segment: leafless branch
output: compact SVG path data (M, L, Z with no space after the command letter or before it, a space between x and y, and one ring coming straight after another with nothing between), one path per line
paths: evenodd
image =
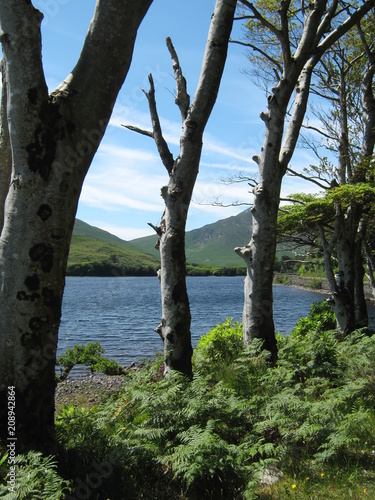
M247 175L245 175L241 173L239 173L239 174L220 179L220 182L226 185L230 184L234 184L247 182L251 187L254 187L258 185L258 183L256 179Z
M190 106L190 97L187 91L187 85L186 80L182 72L177 54L172 43L171 39L167 36L166 41L167 47L170 53L173 67L177 93L176 97L175 102L178 106L180 110L182 122L184 122L187 116L188 111Z
M337 141L337 137L327 134L329 133L324 132L320 129L316 127L303 124L302 127L303 129L315 131L321 135L327 138L328 139Z
M301 178L307 181L311 182L315 184L319 187L325 190L328 189L329 185L330 184L328 180L320 179L324 182L326 182L326 185L325 185L318 181L314 178L309 176L306 176L293 170L289 167L288 166L287 171L290 175Z
M211 202L207 202L194 200L193 201L196 205L205 206L212 206L225 208L229 207L246 206L253 206L253 204L251 203L241 201L237 201L233 202L227 204L219 201L219 198L216 198L215 200Z
M294 203L298 203L304 205L305 203L306 202L297 199L289 198L280 198L280 201L290 202Z
M283 71L283 69L279 62L264 51L255 45L252 44L248 42L243 42L238 40L234 40L230 39L230 42L236 44L241 45L247 47L251 49L255 52L258 52L272 64L276 66L281 75ZM276 74L279 81L280 78L278 73L277 73Z
M247 15L242 15L244 16L239 16L234 18L234 21L245 20L249 19L253 19L254 17L255 16Z
M155 96L155 89L153 79L151 73L149 76L150 89L147 93L143 88L142 90L146 96L148 101L153 130L152 136L154 139L161 159L169 174L171 174L173 167L174 163L174 159L165 140L163 136L159 118L156 105Z
M149 137L153 138L154 136L153 132L139 128L138 127L126 124L121 124L121 126L130 130Z

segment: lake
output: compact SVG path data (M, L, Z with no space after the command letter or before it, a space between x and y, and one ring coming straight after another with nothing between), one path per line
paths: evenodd
M153 357L157 351L162 350L162 343L158 334L153 331L161 321L161 310L160 287L157 277L85 278L67 277L64 295L58 349L58 356L76 344L85 344L99 341L106 350L106 354L124 366L144 358ZM243 285L244 277L188 277L187 282L192 318L191 330L193 347L197 345L199 338L217 324L230 317L235 321L242 321L243 295ZM276 330L283 334L290 333L300 317L306 316L312 303L323 300L326 296L320 293L286 286L276 285L274 289L274 318ZM371 305L371 316L375 316L374 307Z

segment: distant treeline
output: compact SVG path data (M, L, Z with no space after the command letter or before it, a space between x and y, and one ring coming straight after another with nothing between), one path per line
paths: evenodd
M150 266L146 267L136 267L116 265L112 262L97 262L87 262L78 264L68 265L66 274L67 276L108 277L142 276L155 276L157 272L157 267ZM240 276L246 274L246 268L242 267L209 267L194 265L187 265L187 276Z

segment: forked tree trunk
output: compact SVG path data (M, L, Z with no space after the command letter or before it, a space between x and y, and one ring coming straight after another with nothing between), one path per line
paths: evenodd
M275 27L260 14L252 3L245 1L240 2L250 10L250 17L256 20L278 40L282 54L282 63L278 63L278 72L283 73L268 97L268 108L266 113L261 113L261 117L265 124L265 137L260 155L253 158L259 166L259 184L254 190L254 205L252 211L252 236L248 245L234 250L244 259L247 269L244 294L243 331L245 345L255 338L263 339L263 347L270 351L271 361L277 361L277 349L273 319L273 296L272 292L273 270L276 246L276 226L282 179L286 172L294 152L306 110L309 93L312 71L324 53L371 8L371 2L363 5L339 27L331 32L330 24L336 12L337 5L333 5L329 9L326 1L318 0L310 5L309 13L305 17L303 31L298 42L289 39L288 20L290 2L281 2L279 11L279 24ZM292 114L286 126L287 112L293 93L294 97ZM329 36L324 35L330 30Z
M162 301L162 321L156 329L163 341L165 358L165 374L172 370L177 370L190 377L192 373L191 321L191 316L186 284L185 227L193 190L198 173L201 154L203 133L216 99L226 59L228 46L237 0L217 0L211 22L199 81L194 99L191 105L184 78L176 52L169 37L167 43L172 61L177 90L175 101L180 110L182 122L182 131L179 156L174 160L162 133L156 106L153 80L150 74L150 92L144 92L148 100L153 128L152 132L125 125L129 129L154 138L162 161L169 174L169 185L162 187L161 192L165 205L165 210L159 226L154 228L159 236L158 247L160 251L161 267L159 275Z
M236 4L236 0L217 0L209 31L201 73L193 103L189 106L189 97L186 91L186 82L182 74L177 56L169 39L167 41L172 60L177 87L177 95L176 102L180 108L183 130L181 135L179 156L174 162L169 171L169 184L161 189L161 193L165 203L165 209L158 232L161 263L160 279L162 303L162 320L157 330L163 340L165 357L166 373L170 370L177 370L189 376L192 374L191 360L192 356L191 335L191 316L186 284L185 227L190 203L199 168L202 146L203 133L216 99L226 59L229 39L232 27Z
M99 0L78 64L56 91L48 95L41 60L41 13L28 2L17 0L0 1L0 19L3 33L1 38L5 63L4 77L8 96L5 120L2 116L2 139L8 130L12 154L11 161L11 180L4 207L4 223L0 239L0 431L2 439L7 437L7 399L8 387L14 387L16 394L16 425L17 449L44 449L54 436L55 361L66 265L78 199L84 178L104 133L118 92L129 68L137 29L152 0L141 0L135 5L129 0ZM1 154L1 170L8 165Z

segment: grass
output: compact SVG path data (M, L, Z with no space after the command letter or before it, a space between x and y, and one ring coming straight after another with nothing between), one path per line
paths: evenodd
M148 362L142 369L128 374L123 388L113 397L107 398L94 408L64 407L56 417L56 428L59 444L50 466L40 464L50 470L58 496L69 484L72 494L83 495L84 488L95 499L200 499L276 499L375 498L375 337L362 329L343 339L333 328L334 319L326 304L313 305L310 316L301 320L290 336L278 337L279 360L275 368L269 365L266 354L256 340L246 349L241 344L241 326L228 320L202 338L194 354L194 377L191 382L176 372L164 379L162 357ZM30 473L29 466L24 461L17 470L20 481ZM40 498L35 494L18 498ZM58 468L53 469L53 459L58 463ZM279 480L269 484L277 475Z

